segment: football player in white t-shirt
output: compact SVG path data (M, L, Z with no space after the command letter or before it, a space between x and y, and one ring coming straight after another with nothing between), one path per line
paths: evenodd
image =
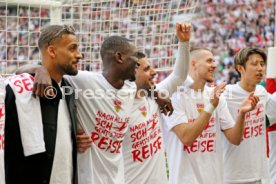
M129 123L129 128L125 136L123 143L123 151L125 171L125 183L129 184L152 183L164 184L168 183L166 169L164 148L161 129L160 114L160 110L159 106L154 99L154 97L150 96L150 89L155 85L153 81L156 73L145 56L144 58L139 59L139 67L136 72L136 78L137 92L134 104L131 110L131 115ZM165 90L170 94L176 91L177 87L183 83L187 77L189 64L189 55L190 49L189 45L190 33L190 24L181 24L177 23L176 27L176 31L179 42L178 54L173 71L167 78L157 85L157 90Z
M252 92L261 99L253 111L246 113L245 118L245 128L242 141L238 147L230 144L225 139L223 143L224 161L224 173L225 183L268 183L269 178L268 175L268 166L266 154L265 113L271 122L276 123L276 117L275 109L276 105L276 100L271 98L264 87L257 85L263 78L265 74L266 64L266 54L261 50L257 48L246 48L239 51L234 60L236 69L241 76L241 80L236 84L227 86L225 94L226 99L229 110L233 118L236 118L242 101Z
M241 106L235 123L228 110L226 102L220 95L224 91L225 84L222 84L213 89L205 87L206 82L212 82L214 79L215 64L212 53L206 49L193 49L190 54L191 57L189 74L194 81L190 87L183 87L181 91L173 94L172 100L174 111L171 117L165 117L166 123L163 130L166 149L168 154L169 172L169 182L172 184L204 184L223 183L223 168L222 149L221 134L225 135L230 143L236 145L240 144L244 128L244 117L245 113L253 109L258 102L258 98L250 94L243 102Z

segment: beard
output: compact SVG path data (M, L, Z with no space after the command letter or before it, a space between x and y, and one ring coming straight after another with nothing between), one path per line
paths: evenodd
M73 67L73 66L68 65L64 67L63 66L63 70L66 75L70 75L74 76L78 74L78 69Z

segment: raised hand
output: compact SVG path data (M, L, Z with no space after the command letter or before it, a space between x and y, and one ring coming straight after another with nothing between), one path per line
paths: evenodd
M176 34L178 38L178 40L182 42L186 42L190 40L190 36L191 24L185 23L177 23L176 26Z
M211 96L210 104L211 103L214 107L218 107L217 106L219 102L219 99L222 93L224 92L226 84L224 81L223 83L222 83L214 88L213 93Z
M251 92L247 98L243 101L239 112L241 113L245 113L250 111L254 109L259 101L259 97L258 96L254 96L254 92Z

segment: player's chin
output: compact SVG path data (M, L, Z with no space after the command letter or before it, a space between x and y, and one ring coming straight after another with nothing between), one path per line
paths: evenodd
M69 68L65 71L65 74L70 75L77 75L78 74L78 70L77 67L73 67L73 66Z
M210 78L212 77L208 78L207 77L206 82L210 83L214 82L214 78Z
M257 85L259 83L263 80L262 78L258 78L255 80Z

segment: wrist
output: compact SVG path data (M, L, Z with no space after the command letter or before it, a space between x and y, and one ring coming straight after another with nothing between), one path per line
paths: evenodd
M241 109L240 108L239 113L240 115L245 116L246 112L245 112Z
M189 40L180 40L178 41L182 44L186 44L189 43Z
M47 72L47 69L43 66L38 66L34 69L34 73L38 73L42 71L43 72Z
M210 114L212 114L216 108L215 106L214 106L210 103L204 107L204 111Z

